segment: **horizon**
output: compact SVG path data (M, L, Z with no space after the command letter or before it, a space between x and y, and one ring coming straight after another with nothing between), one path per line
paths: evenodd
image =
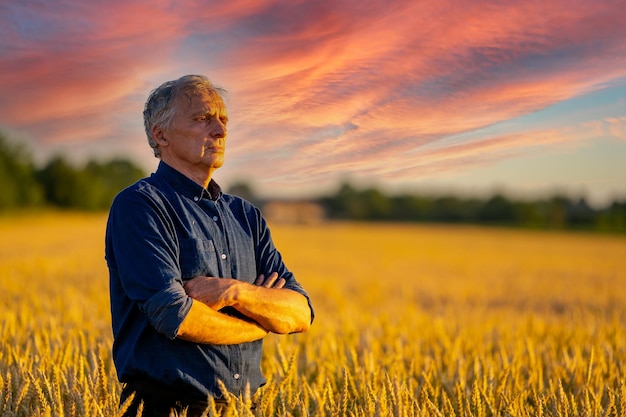
M515 189L496 187L470 191L436 186L418 188L398 187L389 189L380 186L374 182L370 183L363 181L352 181L347 178L340 180L333 186L316 193L308 193L296 195L283 195L260 192L251 178L239 178L228 184L220 184L226 192L231 193L233 188L244 186L248 188L256 200L265 202L280 201L303 202L316 200L335 196L346 185L359 192L375 189L380 192L386 197L409 196L432 199L445 198L457 198L461 200L477 200L485 202L491 198L501 196L514 203L527 202L536 203L550 200L554 198L566 198L573 203L583 202L594 210L602 210L608 208L614 203L620 204L626 201L626 197L615 196L600 204L590 201L589 197L584 191L574 192L558 186L541 192L525 193ZM135 161L121 155L103 159L93 155L89 156L85 159L73 159L71 155L56 153L49 158L36 160L29 148L22 148L29 161L33 163L36 170L42 169L54 158L60 158L77 170L84 169L87 163L93 162L106 164L115 160L120 160L132 163L136 167L144 170L147 177L154 171L147 170ZM9 145L14 144L20 145L20 142L11 137L7 137ZM0 134L4 133L0 128Z

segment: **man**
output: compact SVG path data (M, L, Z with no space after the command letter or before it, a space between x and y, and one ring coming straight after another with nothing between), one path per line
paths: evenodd
M112 322L114 336L113 357L120 382L125 383L121 397L121 405L134 393L134 400L125 415L135 415L142 401L144 416L168 416L171 410L179 412L186 408L189 416L202 414L210 396L219 402L223 395L219 380L231 394L244 395L248 386L251 393L265 383L260 367L262 340L268 333L286 334L308 330L314 316L309 296L287 268L272 241L269 230L259 210L243 199L223 193L211 176L224 162L228 118L223 98L224 91L216 87L204 76L190 75L163 84L152 92L145 106L144 121L149 142L160 162L156 172L119 193L111 206L106 235L106 258L109 269Z

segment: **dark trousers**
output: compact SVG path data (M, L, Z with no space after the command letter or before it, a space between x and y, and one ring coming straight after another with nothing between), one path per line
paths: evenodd
M125 401L134 393L133 401L123 414L123 417L136 417L139 410L140 403L143 403L142 417L168 417L181 415L185 409L188 417L200 417L209 406L208 398L202 396L198 394L191 394L178 391L169 387L150 380L137 380L126 383L120 396L120 408L124 405ZM216 409L219 416L226 407L226 402L223 400L215 399Z

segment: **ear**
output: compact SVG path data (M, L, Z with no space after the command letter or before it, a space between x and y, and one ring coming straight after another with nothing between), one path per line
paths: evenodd
M168 146L168 139L165 137L164 130L161 126L155 124L152 128L152 136L156 143L161 147Z

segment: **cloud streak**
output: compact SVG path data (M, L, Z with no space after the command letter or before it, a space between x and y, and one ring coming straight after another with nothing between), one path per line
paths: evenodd
M626 83L626 12L619 1L592 1L462 2L450 1L431 2L331 0L282 2L275 0L240 0L227 2L114 1L99 5L84 5L78 1L54 1L47 3L27 0L0 5L0 90L0 125L25 132L43 144L90 143L125 136L125 141L144 142L140 116L145 97L158 83L191 72L203 72L230 90L230 166L225 174L263 177L271 187L300 188L310 182L330 184L338 175L369 176L409 181L448 170L468 169L523 154L537 146L556 146L608 136L624 140L624 112L575 123L577 129L536 125L494 136L489 128L595 92L613 83Z

